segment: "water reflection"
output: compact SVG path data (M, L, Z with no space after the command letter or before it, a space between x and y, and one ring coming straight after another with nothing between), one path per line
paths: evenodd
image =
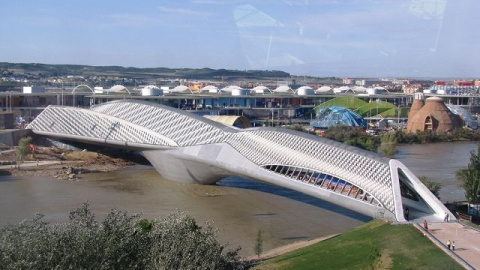
M259 182L253 181L238 177L230 177L225 179L218 182L217 181L217 185L223 186L234 187L253 190L264 192L284 197L293 200L312 205L320 208L338 213L358 220L364 222L371 220L372 218L368 216L360 214L356 212L339 206L323 200L292 190L281 187Z

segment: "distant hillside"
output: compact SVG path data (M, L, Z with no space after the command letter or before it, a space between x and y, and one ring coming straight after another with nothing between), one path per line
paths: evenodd
M33 63L14 63L0 62L0 74L7 72L12 72L16 74L30 74L42 77L57 76L65 76L69 75L78 76L105 75L116 76L114 75L129 77L152 77L150 76L169 78L202 79L208 79L225 77L226 79L233 78L258 79L271 78L289 78L290 74L283 71L255 70L236 70L216 69L204 68L200 69L182 68L175 69L162 67L154 68L143 68L112 66L99 66L77 65L57 65Z

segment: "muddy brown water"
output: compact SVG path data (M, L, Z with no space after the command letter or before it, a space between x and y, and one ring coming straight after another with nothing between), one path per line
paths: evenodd
M465 201L465 197L463 188L459 187L455 175L456 171L460 168L467 167L470 159L470 153L473 149L476 153L477 145L475 142L457 142L453 143L437 143L418 145L402 145L397 148L397 152L394 157L404 163L417 177L426 176L442 184L442 187L439 193L441 202Z
M130 213L140 213L147 218L161 218L177 210L186 212L196 218L199 223L211 222L219 231L219 241L232 247L242 246L240 254L245 256L254 254L253 247L258 231L262 231L265 251L290 243L344 232L365 223L369 218L302 194L288 190L240 178L229 178L211 186L179 183L162 179L152 167L139 165L123 171L83 175L80 181L57 180L49 177L18 177L6 176L0 177L0 225L19 222L24 219L31 219L37 211L45 214L45 220L49 222L62 222L68 220L68 213L86 201L90 202L93 210L100 220L113 208L117 207Z
M219 229L219 241L232 247L242 246L240 254L246 256L254 254L253 248L258 231L262 230L265 251L290 243L344 232L367 222L369 218L300 193L277 187L236 177L225 179L211 186L178 183L164 179L150 166L139 165L121 171L83 175L80 181L57 180L49 177L22 177L0 176L0 225L19 222L24 219L31 219L37 211L45 214L45 220L49 222L65 222L68 218L68 213L88 200L100 220L113 208L117 207L130 213L140 213L147 218L162 218L175 211L183 211L196 218L199 223L212 222L214 227ZM477 147L472 143L455 144L407 145L399 147L396 157L406 164L417 175L427 175L445 184L441 193L442 201L462 199L463 191L456 186L454 178L455 170L468 164L469 151Z

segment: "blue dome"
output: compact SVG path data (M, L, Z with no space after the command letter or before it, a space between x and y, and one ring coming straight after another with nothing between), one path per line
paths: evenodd
M352 111L346 108L337 106L332 106L323 108L317 111L315 119L310 122L311 126L315 128L322 129L327 129L331 127L338 126L350 126L367 127L367 123L363 117Z

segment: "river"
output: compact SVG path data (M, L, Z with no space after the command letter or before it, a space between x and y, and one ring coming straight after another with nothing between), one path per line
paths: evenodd
M440 143L405 145L401 145L397 148L397 152L394 157L404 163L417 177L426 176L437 182L441 183L442 187L439 194L441 202L465 201L464 189L458 186L455 174L458 169L463 167L467 167L470 157L470 152L477 149L476 143L472 142L456 142L454 143Z
M93 210L101 219L111 209L117 207L130 213L140 213L147 218L160 218L178 210L186 212L194 217L201 224L210 221L219 229L219 241L232 247L242 246L241 255L254 255L253 246L259 229L263 232L264 250L269 250L292 242L341 233L361 225L371 219L364 216L297 192L235 177L223 180L212 186L205 186L179 183L162 179L152 167L140 165L121 171L82 175L81 181L70 181L58 180L48 177L20 177L0 176L0 226L32 218L37 211L45 214L45 220L49 222L62 222L68 220L68 213L86 201L90 202ZM463 191L455 185L454 175L457 168L467 165L470 150L475 149L475 143L447 143L445 144L413 145L399 145L396 157L407 165L415 174L429 176L445 185L440 194L442 201L463 199Z
M139 165L123 171L82 175L82 180L78 181L57 180L49 177L16 177L6 176L0 177L0 224L16 223L24 219L31 219L37 211L45 214L45 220L49 222L62 222L68 220L68 213L88 200L92 208L100 219L113 208L117 207L130 213L141 213L148 218L161 218L178 210L183 211L193 216L201 225L208 221L213 222L213 226L219 229L219 241L232 247L242 246L241 255L254 255L253 248L258 231L262 230L265 251L299 240L305 240L344 232L362 224L371 219L348 210L340 208L326 202L289 190L234 177L220 181L217 185L207 186L179 183L162 179L152 167Z

